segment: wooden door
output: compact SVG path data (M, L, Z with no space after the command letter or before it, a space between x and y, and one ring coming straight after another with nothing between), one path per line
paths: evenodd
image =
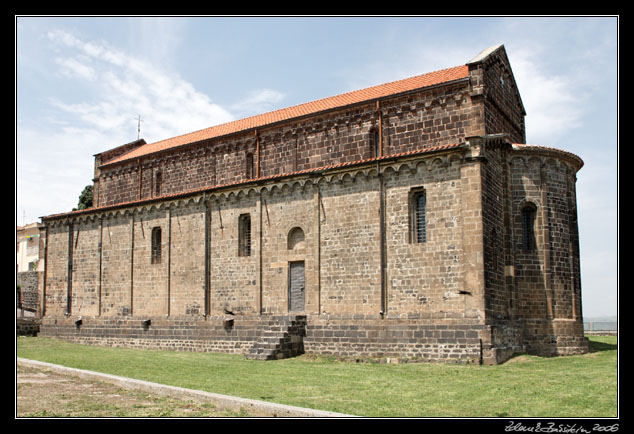
M289 263L289 311L301 312L305 310L305 282L304 261L299 261Z

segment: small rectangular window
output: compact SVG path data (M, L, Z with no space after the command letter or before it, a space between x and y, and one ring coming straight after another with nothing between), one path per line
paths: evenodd
M249 214L242 214L239 218L239 232L238 236L239 242L239 256L251 256L251 222Z

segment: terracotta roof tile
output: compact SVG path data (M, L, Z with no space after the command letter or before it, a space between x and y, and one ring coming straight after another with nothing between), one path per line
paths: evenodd
M392 82L379 85L326 98L227 123L153 143L146 144L104 164L105 166L180 146L255 128L332 109L418 89L461 79L468 77L468 66L462 65Z

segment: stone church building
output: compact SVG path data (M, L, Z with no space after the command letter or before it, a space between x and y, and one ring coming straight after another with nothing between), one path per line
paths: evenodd
M93 208L43 217L40 231L46 264L41 286L42 334L88 344L239 353L257 359L272 359L307 353L354 358L389 358L470 363L501 363L518 351L547 356L587 352L582 317L575 177L584 162L565 150L525 144L525 110L503 45L486 49L466 64L262 114L153 143L138 140L95 155Z

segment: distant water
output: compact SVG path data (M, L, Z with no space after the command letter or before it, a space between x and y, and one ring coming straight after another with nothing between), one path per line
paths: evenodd
M618 330L618 323L615 317L603 317L599 318L584 318L584 330L591 331L589 330L596 331Z

